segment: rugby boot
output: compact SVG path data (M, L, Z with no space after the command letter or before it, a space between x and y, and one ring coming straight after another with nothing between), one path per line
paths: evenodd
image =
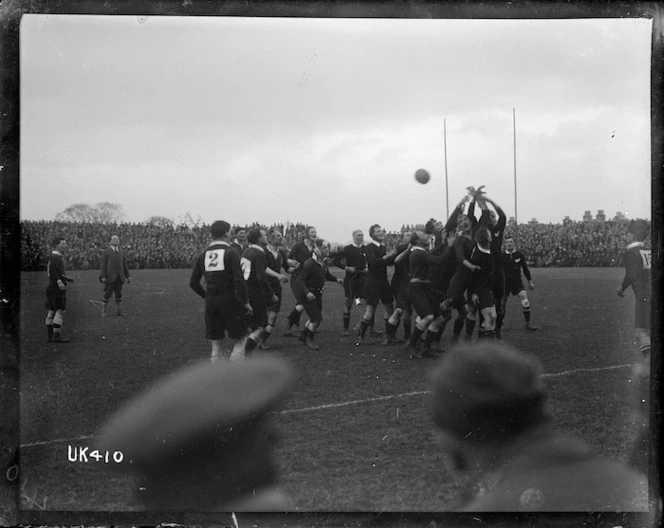
M310 332L306 339L305 343L307 347L311 350L318 350L321 348L316 344L314 342L314 336L315 335Z
M535 325L530 322L529 322L527 323L526 324L526 329L529 331L535 331L539 329L539 327Z
M71 342L69 341L71 340L67 338L63 338L60 333L54 333L53 340L54 343L62 343L62 344Z

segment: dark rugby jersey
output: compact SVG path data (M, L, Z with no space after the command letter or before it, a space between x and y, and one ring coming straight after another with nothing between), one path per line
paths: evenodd
M322 295L324 287L325 281L337 282L337 279L330 272L327 263L318 261L312 257L307 260L302 267L302 270L299 277L300 284L303 296L310 292L318 296Z
M47 274L51 285L56 286L59 280L65 285L69 280L65 273L65 263L63 255L56 251L54 251L47 257Z
M526 258L520 251L515 251L511 253L502 253L502 259L506 282L512 282L520 279L522 269L527 280L531 281L531 274L527 265Z
M394 260L393 258L387 259L382 258L388 253L385 245L378 245L373 242L366 246L365 250L367 259L368 277L374 279L387 281L387 266L392 264Z
M296 260L300 265L296 270L294 270L291 276L291 280L292 280L298 277L301 271L303 265L308 259L312 257L313 251L306 245L304 241L300 241L295 244L292 248L288 255L288 259Z
M332 265L344 269L347 267L354 267L358 271L366 270L367 265L366 254L365 252L366 246L362 245L358 247L352 244L346 246L340 251L330 255L330 259L332 260Z
M651 250L645 248L643 242L634 242L628 245L624 256L624 260L626 273L621 287L625 289L631 286L634 292L637 297L649 297L651 286L651 273L652 261Z
M193 268L190 280L190 287L200 296L205 298L206 291L200 284L201 278L204 278L207 287L207 294L216 295L234 292L241 305L247 303L247 291L241 267L239 254L225 242L213 242L198 257Z
M267 265L267 258L265 250L260 246L251 244L244 252L241 259L242 270L249 290L260 293L267 297L271 297L274 293L265 272Z
M288 270L287 255L283 248L279 247L276 252L276 256L268 247L265 251L267 267L271 269L276 273L280 273L282 269L286 272ZM273 289L278 289L280 286L280 281L275 277L267 275L267 278Z
M494 258L494 269L503 269L502 250L505 226L506 226L506 217L501 207L495 206L498 216L498 222L492 227L489 223L489 211L485 209L482 213L479 224L487 227L492 235L492 240L490 246L491 251Z
M409 257L409 277L413 279L417 279L421 281L431 280L431 269L436 266L440 267L443 262L447 257L445 253L438 255L428 252L422 248L416 246L411 249Z
M408 282L409 278L409 262L410 256L408 253L401 261L397 262L395 255L394 269L394 273L392 277L391 283L395 285L404 282ZM403 244L396 245L397 256L407 249L408 245L407 243Z
M473 264L480 267L481 269L472 272L471 281L469 285L469 291L475 292L481 289L491 289L492 280L491 279L491 275L493 271L493 256L490 250L486 250L476 245L472 252L471 256L469 260Z
M470 260L471 255L473 250L476 245L473 240L463 236L457 236L457 237L454 243L455 256L457 268L457 272L471 272L463 263L464 260Z

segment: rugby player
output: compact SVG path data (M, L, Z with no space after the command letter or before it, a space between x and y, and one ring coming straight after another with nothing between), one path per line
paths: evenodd
M442 319L442 311L438 299L433 293L429 279L430 267L441 263L443 255L434 256L424 248L429 247L431 236L421 231L416 231L411 238L411 245L409 257L409 268L408 299L412 305L414 311L417 315L414 328L405 348L411 358L418 358L437 357L441 351L431 349L431 344L435 338L436 329L429 330L421 351L417 352L417 344L424 331L435 321Z
M330 251L330 242L317 238L314 242L314 253L302 266L299 276L297 288L297 301L302 305L309 318L300 333L299 340L312 350L318 350L319 346L314 343L314 336L323 319L322 310L322 298L324 290L325 281L335 282L343 285L343 280L331 274L326 260Z
M52 250L51 254L47 257L47 272L49 283L46 289L46 300L45 307L47 310L45 321L48 342L52 342L64 344L70 342L70 340L61 336L61 328L63 324L64 316L66 308L66 284L75 282L73 278L66 275L64 255L68 249L68 242L63 236L53 237L51 242Z
M393 311L393 296L387 276L387 266L393 265L396 254L396 250L387 251L384 241L385 237L385 231L380 225L375 224L370 227L369 234L372 240L366 247L367 266L368 270L366 286L367 298L367 308L360 322L356 338L356 345L360 345L374 317L377 305L382 302L385 311L384 316L386 324Z
M496 312L493 294L494 275L493 270L494 257L491 250L492 236L488 226L480 226L475 235L476 245L471 254L470 261L476 268L471 277L468 290L471 301L469 305L472 315L476 317L476 313L479 308L483 321L479 330L478 340L494 340L495 336Z
M241 257L244 251L247 247L247 233L246 229L241 227L237 227L234 234L234 238L230 245L231 247L235 248L238 252Z
M651 250L644 247L644 243L648 235L648 227L646 222L642 220L632 220L628 226L627 241L628 245L624 256L625 276L617 292L622 298L626 289L631 286L635 296L635 332L639 348L645 357L649 358L651 345L650 330L651 296L651 279L652 257Z
M264 247L266 243L266 233L263 229L254 227L246 234L249 245L242 255L241 262L244 277L247 284L248 297L253 310L250 326L251 331L246 341L244 351L246 355L250 355L256 347L268 323L268 304L278 302L278 297L274 292L266 274L267 262L266 252ZM231 359L235 359L235 355L231 354Z
M500 340L501 338L501 331L505 313L503 299L505 295L505 276L503 268L503 259L502 254L503 240L506 223L506 216L503 210L492 200L485 195L477 201L482 211L479 223L480 226L485 226L489 229L491 236L491 242L490 249L493 260L493 270L491 278L492 289L494 304L496 312L495 331L495 337ZM496 212L491 210L487 207L487 203L492 205Z
M531 322L531 310L529 301L521 276L522 270L528 282L530 290L534 290L534 286L529 268L528 268L525 255L521 252L516 250L515 239L511 236L505 237L505 251L502 256L505 276L505 281L506 291L502 301L503 305L502 310L504 316L506 309L506 305L509 295L514 295L519 297L523 310L523 314L527 330L534 331L539 328Z
M366 280L367 268L363 230L357 229L352 232L352 244L346 245L342 251L330 256L334 265L345 271L343 282L345 300L345 304L343 312L343 336L350 336L350 328L351 311L354 303L359 304L365 300L366 296Z
M273 331L275 326L277 317L281 307L283 291L281 283L287 283L289 280L288 276L281 274L282 270L290 274L293 270L291 263L296 261L289 261L284 246L285 240L280 230L276 228L272 228L267 233L268 239L268 243L266 247L266 258L267 262L266 275L274 293L278 299L276 302L269 302L268 308L267 324L264 331L259 340L258 345L258 349L267 350L271 349L266 343Z
M404 334L404 342L411 338L412 306L408 297L408 287L410 278L409 273L409 255L411 247L411 241L414 231L405 231L402 235L402 241L395 247L397 254L394 261L394 272L390 284L393 296L396 300L396 305L394 311L386 322L386 329L381 342L382 345L387 345L391 343L398 342L396 335L399 323L403 316Z
M193 268L189 284L196 293L205 300L205 336L211 343L211 362L221 359L221 343L226 334L234 341L233 352L240 355L244 349L244 340L247 330L244 317L251 314L252 308L248 300L247 289L242 272L239 253L229 246L229 238L230 224L224 221L215 221L210 228L213 241L198 257ZM207 285L205 289L201 284L202 277Z
M317 238L317 229L311 225L305 228L304 238L293 245L287 258L298 262L291 275L291 290L297 300L297 282L302 265L313 255L314 246L314 242ZM284 335L292 337L299 335L293 332L293 326L299 334L299 326L302 311L305 309L301 303L297 303L288 316L288 326L287 331Z

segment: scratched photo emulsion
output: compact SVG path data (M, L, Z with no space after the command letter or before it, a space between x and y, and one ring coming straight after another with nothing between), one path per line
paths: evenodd
M21 344L20 355L20 509L25 512L173 512L174 521L181 512L647 512L657 498L649 495L649 379L652 247L650 77L652 19L462 19L119 16L24 14L20 27Z

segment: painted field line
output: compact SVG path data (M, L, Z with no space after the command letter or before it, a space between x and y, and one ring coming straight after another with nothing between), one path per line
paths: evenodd
M309 412L349 406L409 397L426 395L431 393L431 391L416 391L392 395L375 397L358 400L294 409L283 410L278 413L283 415ZM593 372L619 369L633 366L630 364L624 364L605 367L576 369L541 375L543 378L564 376L584 372ZM21 448L32 447L60 443L69 443L96 438L92 435L86 435L75 438L63 439L53 439L46 441L28 443L19 445Z

